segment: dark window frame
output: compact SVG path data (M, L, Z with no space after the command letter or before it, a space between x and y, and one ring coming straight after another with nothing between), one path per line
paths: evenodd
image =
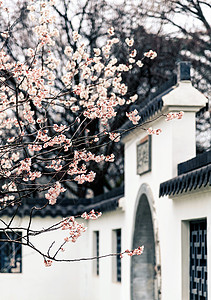
M21 242L22 238L22 232L18 231L7 231L6 233L2 231L0 231L0 273L22 273L22 246Z
M121 259L120 255L117 255L116 258L116 278L117 282L121 282ZM116 253L121 253L121 229L117 229L116 232Z
M190 235L190 250L189 248L190 254L189 269L190 275L190 288L189 292L190 296L190 300L208 300L207 289L207 219L201 219L199 220L189 221Z
M94 274L97 276L99 276L100 272L99 263L99 241L100 235L99 231L95 231L93 232L94 234L94 241L93 245L94 249L93 248L94 252L93 254L95 258L96 257L94 261Z
M121 257L120 255L116 255L112 257L112 281L115 283L121 283L122 277L122 270ZM122 233L121 227L116 229L112 229L112 252L116 254L119 253L121 253Z

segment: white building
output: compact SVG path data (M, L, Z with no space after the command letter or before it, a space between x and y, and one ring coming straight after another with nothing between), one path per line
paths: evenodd
M195 148L195 113L205 106L207 99L192 86L190 79L190 71L188 63L183 62L179 64L178 83L168 88L152 99L148 103L140 112L142 122L151 121L150 126L155 129L161 128L163 134L148 136L145 130L138 128L126 135L123 139L125 146L125 192L118 190L94 199L91 203L82 202L79 206L66 203L56 207L54 211L50 206L44 215L41 211L33 220L35 228L41 228L60 220L61 216L75 214L94 209L104 211L103 215L98 221L87 221L88 231L73 245L69 244L64 254L67 257L86 257L122 251L144 245L145 249L141 256L126 256L122 259L114 257L109 257L98 260L66 264L62 263L53 264L51 268L42 267L42 257L26 247L22 249L22 273L0 273L0 281L1 299L8 300L43 300L47 299L56 300L64 299L85 300L105 300L109 299L136 300L202 300L211 299L211 277L209 273L211 269L211 174L211 150L196 157ZM60 232L57 237L52 231L51 236L36 237L34 244L39 243L43 248L49 246L49 241L63 238ZM180 120L165 121L165 117L158 118L161 114L184 111L184 117ZM23 212L23 218L19 217L16 221L19 226L25 222L27 217L27 212Z

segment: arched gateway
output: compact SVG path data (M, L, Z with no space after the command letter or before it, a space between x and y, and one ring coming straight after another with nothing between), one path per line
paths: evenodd
M143 254L140 256L133 256L131 262L131 300L156 300L161 299L160 283L161 279L160 274L160 259L158 233L158 229L156 223L156 218L155 211L154 202L150 188L147 184L143 184L140 189L138 195L136 202L135 213L135 219L132 245L133 249L138 247L144 245L145 249Z

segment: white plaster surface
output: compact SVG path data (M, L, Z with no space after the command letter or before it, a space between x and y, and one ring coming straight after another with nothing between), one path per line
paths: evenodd
M122 228L122 251L132 247L134 223L136 212L137 202L140 196L139 192L144 184L148 186L151 194L151 208L153 212L154 227L160 247L161 278L162 291L160 299L165 300L189 300L182 297L182 247L181 243L182 233L182 221L206 217L208 229L208 273L211 268L211 241L210 237L211 219L211 189L201 189L170 199L168 197L158 198L160 183L170 179L177 175L177 164L195 156L195 111L205 104L206 98L190 86L190 83L180 83L179 87L164 97L165 103L164 112L185 108L185 114L183 120L174 120L167 122L162 118L151 124L154 129L161 128L163 133L159 136L152 136L152 171L140 176L136 174L136 144L147 135L143 130L134 130L124 139L125 145L125 196L120 202L121 209L103 214L99 221L87 221L88 229L75 245L70 244L64 254L68 257L87 257L93 255L93 231L100 230L100 255L111 253L112 245L112 230ZM40 256L27 248L23 248L23 274L0 274L0 289L1 293L0 300L44 300L48 299L55 300L66 299L85 300L131 300L130 279L130 257L124 257L122 261L122 283L116 283L112 282L112 258L105 258L100 260L100 276L93 275L93 262L65 263L54 263L51 268L46 268ZM36 227L44 227L58 219L44 218L35 218L33 222ZM43 247L49 246L49 240L57 240L57 233L41 238L36 242ZM211 300L211 276L209 272L208 277L208 296ZM63 238L61 232L59 238Z

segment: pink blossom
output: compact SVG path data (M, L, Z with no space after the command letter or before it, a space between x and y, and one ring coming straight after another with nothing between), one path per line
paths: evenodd
M40 151L42 148L42 146L40 145L33 144L35 145L29 144L28 147L29 150L36 151Z
M115 158L114 154L110 154L112 155L108 155L105 157L105 161L108 162L113 162Z
M101 54L101 50L98 48L94 48L94 50L95 56L99 56Z
M53 205L55 204L58 197L60 193L65 191L65 190L58 181L54 184L54 186L49 189L47 194L45 194L45 197L48 201L49 199L49 204Z
M185 112L181 111L178 113L168 113L166 116L166 121L169 121L175 119L182 119L182 118L184 114L184 113Z
M45 258L44 263L46 267L50 267L52 264L52 260L48 260L50 259L46 260Z
M67 127L66 125L62 125L58 126L59 125L55 124L54 123L53 128L56 132L60 132L65 130Z
M149 58L152 59L156 58L157 57L157 53L155 51L151 50L149 50L149 51L144 53L144 56Z
M68 56L71 56L73 51L73 50L70 46L66 46L64 53Z
M136 94L130 97L131 102L135 102L138 98L138 95Z
M82 222L82 224L80 224L78 223L73 216L72 217L64 219L61 224L62 231L63 230L68 230L69 232L69 237L66 237L64 238L65 242L72 241L74 243L80 237L82 233L86 231L87 229Z
M131 47L133 46L134 40L133 38L130 39L128 38L127 37L125 41L128 46Z
M31 163L31 159L29 158L27 158L21 161L20 162L20 167L18 167L17 173L18 175L22 173L24 171L30 172Z
M114 35L114 28L112 27L110 27L107 32L109 32L107 33L111 36Z
M77 33L79 32L75 31L73 33L73 39L75 42L82 37Z
M138 60L136 63L140 68L143 67L144 64L143 64L141 60Z
M73 179L79 183L77 184L81 184L85 182L85 181L90 182L94 181L96 175L97 174L92 171L91 171L86 175L84 174L76 176L76 177Z
M137 50L135 49L130 53L130 57L134 58L137 54Z
M12 142L14 142L15 138L16 137L10 137L12 138L8 138L7 141L11 143Z
M121 141L120 140L120 133L109 133L109 137L112 141L117 142Z
M161 129L157 129L153 130L151 127L147 129L148 134L150 135L154 134L158 135L163 131Z
M31 57L33 57L35 54L34 50L31 48L30 47L27 51L27 55Z
M139 117L138 112L135 108L135 110L128 113L126 111L126 115L129 119L134 125L138 124L139 119L140 121L140 115Z
M128 254L128 256L141 255L142 254L144 250L144 246L141 246L131 251L127 249L124 253ZM123 253L121 253L120 255L121 259L123 257Z
M88 213L84 212L81 216L81 218L83 218L87 220L89 219L94 220L98 219L101 215L102 217L102 213L100 212L95 212L94 209L92 210Z

